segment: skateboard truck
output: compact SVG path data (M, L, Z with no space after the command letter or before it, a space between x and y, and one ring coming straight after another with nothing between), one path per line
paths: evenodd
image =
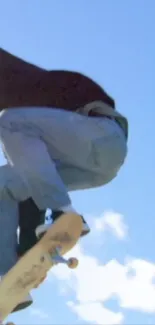
M59 264L65 264L70 268L76 268L78 265L78 261L77 259L72 257L73 258L66 259L60 255L61 248L60 247L56 247L55 252L54 254L50 255L52 263L56 265Z

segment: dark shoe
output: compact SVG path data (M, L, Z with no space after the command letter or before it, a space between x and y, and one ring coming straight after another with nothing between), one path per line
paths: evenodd
M25 201L19 203L19 243L17 248L18 256L20 257L23 255L37 243L38 239L35 233L35 229L41 224L45 222L45 211L40 211L34 202L31 198L30 198Z

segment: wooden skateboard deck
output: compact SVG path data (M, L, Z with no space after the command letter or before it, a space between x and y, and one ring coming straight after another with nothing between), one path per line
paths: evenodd
M65 262L70 267L76 267L76 259L70 259L69 261L61 260L63 255L73 248L76 244L81 235L82 229L82 220L80 216L74 213L70 213L68 214L63 214L49 229L46 233L35 246L26 253L17 263L5 276L0 284L0 320L3 321L13 310L27 295L30 291L32 289L38 284L40 279L46 275L47 271L57 263ZM55 250L57 248L61 248L58 255Z

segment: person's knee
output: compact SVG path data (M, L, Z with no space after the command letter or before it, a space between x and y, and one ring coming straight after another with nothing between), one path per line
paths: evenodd
M109 149L104 152L100 153L102 155L98 155L98 157L99 175L95 178L97 186L101 186L106 184L112 181L118 174L121 168L124 164L127 154L127 145L125 141L118 141L119 142L115 144L108 148Z
M112 173L112 172L110 173L100 173L97 175L95 175L95 176L91 185L93 185L90 187L94 188L97 188L105 185L112 181L116 176L116 173Z
M121 168L124 164L127 154L127 142L125 138L123 137L122 137L116 141L116 145L114 147L112 152L112 156L111 161L112 159L112 165L111 172L115 174L117 174Z
M121 168L125 161L125 159L127 155L127 142L123 134L121 135L115 136L105 142L101 148L97 149L97 153L96 158L98 161L99 166L101 174L103 174L103 177L107 175L111 179L115 177Z

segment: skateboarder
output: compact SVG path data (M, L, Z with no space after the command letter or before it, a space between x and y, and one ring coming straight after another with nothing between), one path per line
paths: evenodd
M103 185L111 181L117 174L124 162L127 150L128 124L126 118L116 111L114 100L97 84L92 80L79 73L66 71L47 71L27 63L14 57L2 50L0 54L0 59L3 78L0 82L0 87L2 94L0 98L0 140L9 164L13 171L21 180L24 190L23 200L31 199L41 212L49 208L55 211L56 219L63 212L70 212L75 211L68 193L69 190L93 188ZM46 225L42 224L37 229L37 236L41 235L46 229ZM89 233L89 227L83 218L83 233Z

